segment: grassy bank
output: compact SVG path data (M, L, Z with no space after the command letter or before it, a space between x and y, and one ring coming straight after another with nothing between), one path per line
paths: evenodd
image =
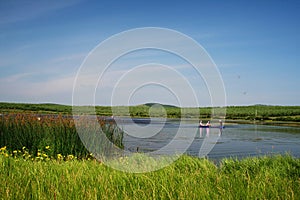
M300 160L287 156L264 157L258 158L249 158L239 161L231 159L223 160L218 166L207 160L184 156L169 166L163 169L158 171L140 174L126 173L114 170L94 160L71 160L63 161L55 159L51 159L47 161L34 161L17 158L2 153L0 156L0 199L300 199Z
M281 122L300 122L300 106L279 106L257 105L253 105L251 106L230 106L226 107L226 119L233 120L253 120ZM119 110L129 110L128 116L135 117L149 117L149 112L150 108L153 116L158 117L178 118L185 117L200 119L209 119L211 115L212 108L208 107L196 108L190 108L191 113L186 113L186 116L181 116L181 108L174 106L166 105L162 105L162 107L152 108L151 107L154 104L150 103L142 105L125 107L125 106L114 107L114 109ZM0 103L0 113L24 113L22 112L31 113L57 114L72 115L72 108L71 106L55 104L35 104L13 103ZM96 106L95 108L97 115L102 116L112 116L112 108L108 106Z

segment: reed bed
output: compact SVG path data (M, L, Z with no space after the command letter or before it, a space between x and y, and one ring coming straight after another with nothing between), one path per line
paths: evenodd
M25 148L31 154L36 156L41 151L46 151L48 156L53 157L57 157L59 154L64 156L71 155L79 158L83 158L89 155L89 153L77 132L78 126L76 128L73 118L71 117L60 115L46 115L24 114L9 114L0 116L0 146L2 147L6 146L7 150L13 151L14 150L21 150ZM108 122L104 119L98 118L99 126L103 131L108 139L115 145L123 149L123 131L118 128L114 122ZM83 119L79 128L82 126L85 135L89 135L89 137L96 137L95 133L92 133L90 128L86 127L86 121Z

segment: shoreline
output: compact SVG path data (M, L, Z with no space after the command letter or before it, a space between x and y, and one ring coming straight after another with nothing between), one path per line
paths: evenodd
M245 124L262 125L279 126L296 127L300 127L300 122L288 121L273 121L265 120L267 121L257 120L247 120L239 119L233 120L227 119L229 120L225 120L225 124L231 124L229 125L238 124Z
M279 126L296 127L300 127L300 122L296 121L285 121L265 120L261 120L239 119L226 119L222 120L225 126L228 125L245 124L262 125ZM22 110L14 111L7 112L7 110L5 111L0 111L0 118L1 116L10 115L19 115L17 114L26 115L35 115L40 117L45 116L50 116L61 115L67 117L73 117L73 115L69 113L53 112L46 112L26 111ZM199 119L191 117L191 118L177 118L167 117L166 120L173 121L179 121L182 119L185 121L188 121L198 123ZM138 116L120 116L121 119L122 118L143 119L152 119L148 117ZM102 118L112 119L111 116L107 115L99 115L95 114L99 117ZM211 121L211 118L203 118L200 120L207 121ZM153 120L154 119L165 119L164 117L152 117Z

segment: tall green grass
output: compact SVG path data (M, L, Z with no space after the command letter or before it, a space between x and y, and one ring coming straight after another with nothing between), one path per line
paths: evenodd
M54 157L60 154L65 156L69 155L73 155L77 157L86 157L89 153L83 144L77 132L75 124L72 118L65 117L61 115L47 115L39 116L31 114L11 114L0 116L0 147L6 146L11 151L16 150L20 150L24 147L29 150L29 154L37 155L38 150L44 150L47 146L51 147L47 150L49 157ZM123 131L117 128L117 127L114 123L99 119L99 126L114 145L123 148ZM92 133L88 127L86 128L83 120L81 125L86 129L83 130L85 135L89 135L91 137L96 137L95 133Z
M240 161L231 159L223 160L218 167L210 161L205 159L201 159L184 156L169 166L158 171L140 174L126 173L114 170L95 160L90 161L86 160L61 161L52 159L46 162L22 160L0 155L0 199L300 199L300 160L287 156L264 157L258 158L248 158ZM133 162L133 160L128 160L128 162Z

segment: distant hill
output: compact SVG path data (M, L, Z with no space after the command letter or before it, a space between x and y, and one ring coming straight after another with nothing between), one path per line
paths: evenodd
M144 106L152 107L152 106L157 104L162 106L166 108L179 108L179 107L172 105L163 104L157 103L147 103L143 105L146 105Z

